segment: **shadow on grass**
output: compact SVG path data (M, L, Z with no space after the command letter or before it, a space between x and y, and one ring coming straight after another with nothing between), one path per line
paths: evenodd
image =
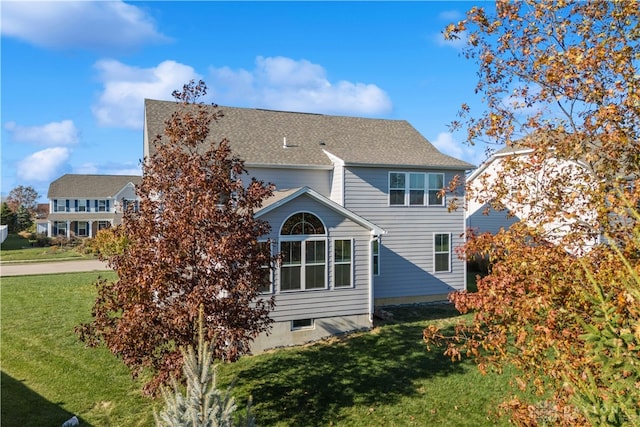
M242 391L253 396L253 404L259 425L270 425L287 420L289 425L306 426L324 426L339 421L341 409L356 406L373 406L377 403L393 404L403 397L419 394L415 381L437 376L444 376L464 372L460 364L454 364L439 351L428 352L422 340L424 321L451 317L454 312L451 308L433 310L426 319L424 309L418 309L414 312L410 310L392 311L394 317L393 324L377 327L373 331L314 345L301 349L275 352L253 363L249 359L248 366L236 371L238 388L243 389L243 383L249 383L251 388ZM420 323L408 319L420 318Z
M2 402L0 410L1 420L1 426L6 427L20 426L59 427L74 415L63 409L61 406L64 402L52 403L26 386L23 382L12 377L4 372L1 372L1 388ZM80 425L90 427L91 425L79 418Z

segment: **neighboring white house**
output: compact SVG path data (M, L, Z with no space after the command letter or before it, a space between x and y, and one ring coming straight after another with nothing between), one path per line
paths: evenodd
M587 249L600 241L595 220L595 214L589 201L583 194L591 179L584 166L580 162L555 158L550 155L534 167L517 168L518 174L504 172L506 162L532 162L533 150L529 148L505 147L495 153L467 177L467 183L470 191L467 195L466 211L467 227L477 233L488 232L495 235L502 229L508 229L514 222L523 221L532 226L543 224L548 242L559 242L566 234L570 227L579 221L584 231L577 246L566 248L574 253ZM510 190L498 197L496 188L497 181L505 185ZM497 197L504 210L494 210L487 201L494 201ZM547 212L556 212L556 217L550 217ZM561 206L561 213L553 207Z
M283 253L282 262L274 271L269 295L275 295L276 306L272 314L274 325L270 335L262 335L252 345L254 351L281 346L298 344L347 331L371 327L375 307L446 299L448 292L466 289L466 264L453 253L464 241L465 221L464 211L448 212L446 198L438 194L454 176L463 176L473 165L441 153L406 121L362 118L229 107L219 107L225 116L213 124L207 144L228 138L234 154L243 159L250 176L276 185L276 192L255 215L271 224L271 233L263 238L273 240L273 253ZM155 148L152 143L155 137L164 133L164 123L177 108L176 102L145 100L144 155L147 160Z
M47 217L47 235L51 237L57 236L72 237L94 237L99 230L121 223L123 208L132 202L136 206L139 200L135 192L135 186L140 184L141 176L66 174L51 183L48 190L49 208L49 213Z

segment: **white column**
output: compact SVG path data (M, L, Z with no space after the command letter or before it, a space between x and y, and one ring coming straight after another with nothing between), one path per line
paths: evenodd
M94 221L90 220L88 222L88 229L89 227L88 233L88 237L91 238L93 237L93 232L92 225L93 227L93 222Z
M69 239L71 236L70 225L71 221L67 220L66 223L66 237Z

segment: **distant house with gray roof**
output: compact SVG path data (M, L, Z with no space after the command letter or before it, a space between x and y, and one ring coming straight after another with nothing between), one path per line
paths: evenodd
M276 307L272 314L274 325L270 334L259 337L253 344L254 351L286 345L298 344L351 330L371 327L375 307L446 299L448 292L465 289L466 275L465 262L454 255L454 249L463 244L465 225L464 211L448 212L446 201L449 196L441 197L440 192L454 176L463 176L475 166L440 152L406 121L325 115L221 106L223 117L212 124L208 142L216 143L227 137L233 153L243 160L250 176L276 185L276 192L254 215L271 223L271 234L262 237L273 242L272 251L282 254L282 262L274 270L268 295L275 295ZM175 102L145 100L144 157L148 160L153 153L155 137L164 133L164 123L178 107Z
M104 175L66 174L51 183L48 190L49 208L49 213L47 217L47 235L52 237L56 236L75 237L94 237L99 230L121 223L123 210L130 204L137 205L139 199L135 192L135 188L141 181L141 176L121 175Z

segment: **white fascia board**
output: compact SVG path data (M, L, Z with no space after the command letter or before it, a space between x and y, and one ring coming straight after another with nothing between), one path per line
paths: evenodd
M467 181L471 181L478 177L485 170L495 161L500 158L507 157L514 155L529 154L533 152L533 150L528 148L526 149L522 149L511 151L512 152L495 153L488 159L484 162L467 177Z
M362 167L381 168L402 170L407 169L416 169L423 170L427 169L432 170L461 171L472 170L476 168L474 165L469 164L469 166L459 165L460 166L448 165L426 164L418 164L414 165L408 164L397 164L375 163L368 163L346 162L343 164L348 167L350 166L355 167Z
M315 164L311 165L297 164L284 164L262 163L251 163L245 162L245 168L249 168L253 167L255 168L278 169L300 169L307 170L311 169L316 170L333 170L333 165L319 165Z

